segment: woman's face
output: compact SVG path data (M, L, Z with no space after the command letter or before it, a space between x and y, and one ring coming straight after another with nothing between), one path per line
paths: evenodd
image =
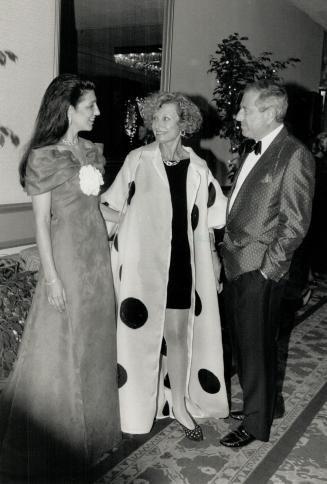
M99 109L97 105L97 101L94 90L86 91L81 97L76 107L70 106L71 126L76 132L83 131L88 131L92 130L95 119L100 113Z
M152 125L152 129L154 134L157 141L161 143L167 143L175 141L180 135L179 116L176 109L176 105L173 103L166 103L159 109L155 113L153 117Z

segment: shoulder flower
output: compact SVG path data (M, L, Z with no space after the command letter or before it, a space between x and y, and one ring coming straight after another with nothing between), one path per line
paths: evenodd
M92 165L88 164L81 167L79 173L80 188L84 194L88 195L92 195L96 196L99 194L100 186L104 183L102 175L99 170Z

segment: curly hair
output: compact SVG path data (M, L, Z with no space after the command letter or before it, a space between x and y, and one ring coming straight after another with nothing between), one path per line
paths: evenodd
M142 114L145 126L152 131L152 123L154 114L165 104L173 104L176 106L176 110L179 117L179 125L181 129L185 131L185 135L191 135L200 129L202 122L202 116L199 109L189 98L178 92L156 92L145 98L142 110Z

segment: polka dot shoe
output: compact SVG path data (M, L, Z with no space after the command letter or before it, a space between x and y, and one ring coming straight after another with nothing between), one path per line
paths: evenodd
M184 432L186 437L190 440L197 441L202 441L203 439L203 435L202 430L199 424L197 424L193 418L194 417L191 417L194 424L195 425L194 429L190 429L186 427L180 422L176 419L176 421L182 428Z

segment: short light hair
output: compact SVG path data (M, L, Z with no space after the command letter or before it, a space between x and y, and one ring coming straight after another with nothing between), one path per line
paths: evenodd
M176 106L176 110L179 117L179 125L182 131L183 129L186 135L191 135L200 129L202 122L202 116L200 111L193 101L179 92L156 92L145 98L142 111L145 126L151 130L152 130L152 125L154 114L165 104L173 104Z
M259 110L264 110L272 106L275 110L275 120L280 123L284 120L287 111L288 105L288 96L286 90L283 86L279 84L274 81L268 80L260 80L246 86L244 92L251 91L255 91L259 93L259 97L256 101L256 104Z

